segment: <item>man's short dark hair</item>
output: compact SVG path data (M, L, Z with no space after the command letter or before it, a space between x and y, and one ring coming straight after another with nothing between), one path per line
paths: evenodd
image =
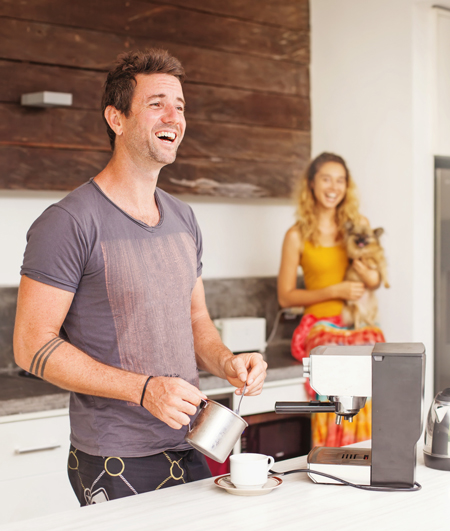
M104 115L106 108L111 105L121 112L126 116L129 116L133 94L136 84L136 76L140 74L150 75L151 74L167 74L172 75L178 79L182 84L185 78L185 73L180 61L171 55L166 50L158 49L150 49L145 51L134 51L123 53L118 56L113 68L109 72L104 86L104 90L102 100L102 115L107 127L107 133L109 137L112 150L114 150L116 135L107 122Z

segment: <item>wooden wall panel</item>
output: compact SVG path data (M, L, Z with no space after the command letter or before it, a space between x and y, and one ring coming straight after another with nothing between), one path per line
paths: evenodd
M237 21L246 21L296 30L305 33L309 33L309 3L301 0L159 0L159 2L118 0L98 0L91 2L84 0L78 0L71 2L61 2L61 0L2 0L0 7L0 16L4 16L65 25L76 25L83 27L105 28L109 30L113 29L113 24L128 31L135 18L156 8L160 10L164 7L183 8L186 13L207 14L227 16ZM217 23L217 18L213 21Z
M291 193L293 187L301 174L301 167L297 162L291 163L248 161L212 161L201 159L195 159L187 160L180 158L176 165L168 165L161 171L159 182L164 189L170 189L172 193L187 194L198 194L215 196L249 198L256 197L288 197Z
M299 97L281 94L266 93L253 91L194 84L187 82L184 86L185 99L188 103L186 111L187 119L194 118L201 120L205 120L279 128L294 129L310 133L310 106L308 97Z
M2 0L0 8L0 188L21 188L66 190L74 188L101 170L110 158L108 138L99 111L102 87L106 72L119 52L155 46L166 48L181 60L188 74L184 89L187 104L187 131L176 162L162 171L159 184L169 192L237 197L281 197L289 195L294 181L309 159L310 145L309 58L309 17L307 0L163 0L157 3L149 0L78 0L74 2L55 0ZM33 109L20 107L20 94L44 90L73 93L73 107L58 109Z
M0 104L0 143L11 142L37 144L69 145L82 147L89 146L93 148L108 149L109 143L104 124L100 112L88 110L75 110L64 108L45 109L39 108L26 108L19 106L18 111L16 106L8 104Z
M188 127L189 133L183 141L179 149L179 156L191 158L229 158L239 160L255 160L296 161L300 163L305 153L305 147L309 146L309 134L291 129L277 129L233 124L213 123L202 121L190 120ZM20 109L18 114L14 106L7 104L0 104L0 143L10 143L37 145L50 145L86 149L109 150L109 142L106 132L106 128L99 112L86 110L72 111L64 108L46 109ZM90 124L89 128L84 127L86 123ZM45 113L45 121L41 118Z
M189 157L215 158L241 160L267 161L292 162L296 161L300 164L305 152L305 147L309 147L309 134L292 130L253 127L230 124L225 124L191 121L188 127L190 133L183 141L179 149L180 156Z
M8 186L3 188L16 189L47 190L72 190L96 175L100 169L107 164L111 156L109 152L91 151L68 149L56 149L45 147L35 148L27 146L9 146L0 144L0 167L3 174L9 175Z
M180 158L176 165L169 165L162 170L159 180L159 186L164 189L170 189L172 193L185 194L199 194L213 196L244 198L287 196L300 174L299 164L295 163L281 165L277 162L219 161ZM35 148L27 146L7 146L0 144L0 167L12 177L8 188L13 189L48 190L72 190L96 174L109 161L110 153L92 150L56 149L45 147Z
M262 26L256 23L235 18L221 16L176 6L141 0L129 2L121 0L79 0L69 3L61 10L61 0L29 0L25 2L9 1L0 3L0 15L22 20L87 29L144 38L150 37L155 41L169 39L173 42L240 53L244 48L247 55L254 55L301 62L309 64L309 35L307 31L303 32L278 26ZM44 2L46 9L41 9Z
M5 102L19 104L21 94L50 90L58 92L73 93L73 108L96 109L100 112L100 105L102 89L106 77L103 72L46 65L4 60L0 60L0 102Z
M212 13L232 16L267 24L278 25L282 27L291 28L301 31L309 31L309 6L308 2L300 0L222 0L159 0L163 4L173 4L201 10Z
M305 131L310 131L310 119L309 98L253 91L187 82L182 87L188 104L186 112L187 119L210 120L214 122L223 122L281 128L290 128ZM21 94L46 90L62 92L73 92L73 109L88 109L100 112L100 99L105 76L103 72L84 70L46 65L24 64L20 69L17 62L0 60L0 102L19 104ZM42 113L52 114L53 110L48 109Z
M193 82L213 84L260 90L262 86L267 91L307 97L308 77L307 66L294 63L237 54L141 38L133 38L122 35L86 30L76 29L39 23L32 23L20 20L0 18L0 26L1 58L25 62L35 62L38 54L40 63L106 71L120 52L133 49L143 49L155 46L168 49L181 60L188 74L188 79Z

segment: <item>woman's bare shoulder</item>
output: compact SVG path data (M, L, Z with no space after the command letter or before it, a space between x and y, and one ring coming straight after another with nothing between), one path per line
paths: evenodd
M289 245L290 247L294 247L301 252L303 250L304 244L300 231L297 225L294 225L287 230L285 237L285 244Z

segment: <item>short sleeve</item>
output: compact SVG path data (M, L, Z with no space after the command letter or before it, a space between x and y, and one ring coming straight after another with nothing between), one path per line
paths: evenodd
M52 205L34 222L27 234L27 242L21 274L40 282L74 293L76 292L85 267L88 256L88 248L85 236L75 218L63 208L57 205Z
M202 262L203 246L202 233L194 213L191 207L189 207L191 212L191 218L192 228L197 250L197 277L201 277L203 265Z

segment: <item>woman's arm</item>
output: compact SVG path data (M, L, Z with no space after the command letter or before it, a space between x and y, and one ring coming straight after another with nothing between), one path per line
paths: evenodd
M315 290L297 289L297 274L300 258L303 251L303 243L298 229L294 226L287 231L283 244L281 262L278 278L278 300L281 307L306 306L334 299L355 300L359 299L362 295L364 291L364 287L363 283L346 281L320 289Z

